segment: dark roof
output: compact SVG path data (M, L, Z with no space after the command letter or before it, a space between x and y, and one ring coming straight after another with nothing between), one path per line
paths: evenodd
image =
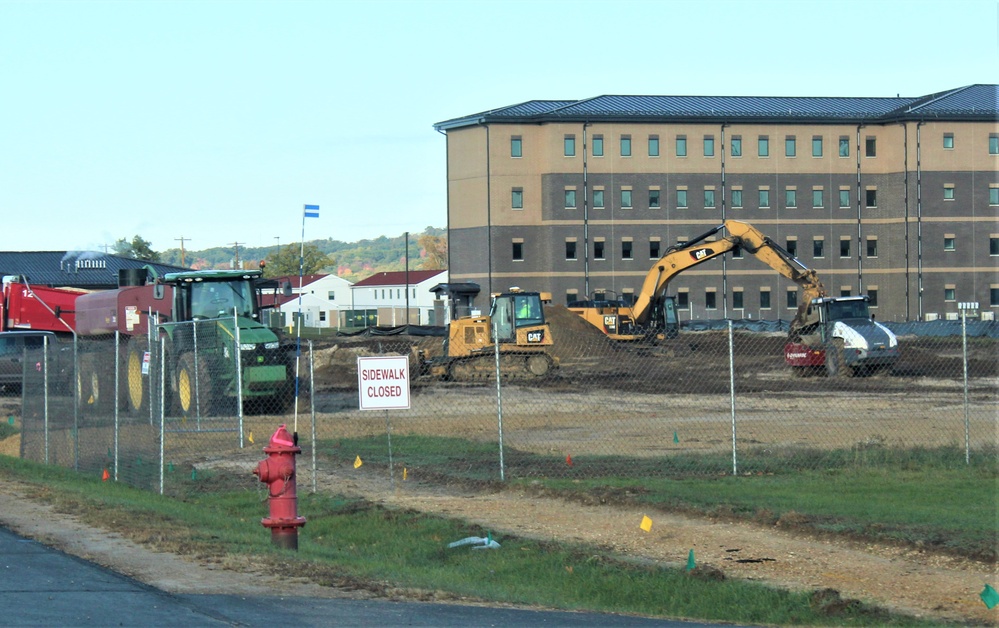
M0 252L0 276L13 275L23 276L32 284L56 287L74 287L88 289L113 289L118 287L119 269L137 269L149 264L161 277L170 272L178 272L190 270L183 267L157 263L152 263L116 255L90 251L49 251L45 252Z
M406 271L392 271L390 272L380 272L367 278L353 284L353 287L378 286L397 286L407 284ZM447 272L446 270L412 270L408 272L409 285L417 284L428 279Z
M664 122L704 121L723 122L811 122L886 123L907 120L943 119L992 121L998 119L997 96L999 85L977 84L920 97L763 97L741 96L651 96L605 95L577 101L551 100L536 100L441 122L434 125L438 131L490 123L597 122L603 121Z

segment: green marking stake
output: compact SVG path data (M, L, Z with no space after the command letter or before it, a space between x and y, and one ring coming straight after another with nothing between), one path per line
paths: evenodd
M689 552L686 566L686 570L689 571L695 568L696 565L695 560L694 550L692 548Z
M986 584L980 595L981 599L989 610L993 609L999 602L999 593L994 588L987 584Z
M192 468L191 477L192 480L196 480L196 468Z
M8 424L10 425L14 425L15 423L15 419L13 415L10 415L8 419Z
M174 470L174 466L172 462L168 464L168 472L172 473Z
M679 441L677 431L674 431L673 440L674 443L679 443Z

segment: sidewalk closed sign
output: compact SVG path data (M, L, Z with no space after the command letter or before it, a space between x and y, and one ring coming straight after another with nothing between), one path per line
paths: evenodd
M410 409L409 362L408 356L381 356L377 357L358 357L359 410L403 409Z

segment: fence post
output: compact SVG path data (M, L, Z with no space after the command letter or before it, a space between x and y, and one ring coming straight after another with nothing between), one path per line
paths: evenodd
M165 386L165 345L166 339L165 335L160 335L159 350L159 390L158 401L160 425L159 436L159 491L162 496L164 494L165 480L164 469L165 471L165 401L166 397ZM150 399L150 405L153 406L152 399Z
M48 335L43 336L43 358L42 362L43 368L43 391L44 407L43 411L44 415L44 438L45 464L49 464L50 457L49 448L49 397L48 374L49 348ZM22 400L24 397L24 392L22 389Z
M737 448L736 450L737 435L735 397L734 353L733 330L733 325L732 320L728 320L728 337L729 359L730 391L730 405L732 432L732 470L733 476L737 476Z
M311 426L311 448L312 480L312 493L317 493L317 481L316 476L317 472L316 451L316 419L314 373L314 363L313 342L310 338L309 343L309 379Z
M494 323L492 329L494 341L495 372L497 403L500 467L500 480L505 482L504 448L503 439L503 424L502 420L503 416L502 408L501 377L499 348L498 331L498 324Z
M75 333L73 335L73 369L74 379L72 383L73 387L74 411L73 444L74 450L74 471L79 473L80 448L79 441L80 414L82 401L81 394L81 379L82 375L80 371L78 345L78 339Z
M116 328L114 336L113 356L114 362L114 396L113 401L114 433L113 437L114 447L114 477L116 483L119 479L119 447L120 425L120 411L119 407L120 393L120 331Z
M241 344L238 320L238 311L234 306L234 317L233 321L234 325L235 359L237 397L238 407L237 406L239 439L239 448L244 448L243 402L242 385L242 373Z
M968 309L978 309L978 302L962 303L957 304L961 312L962 330L962 348L964 411L965 443L965 450L966 464L970 465L970 426L969 403L968 364L967 341L967 330L966 323Z

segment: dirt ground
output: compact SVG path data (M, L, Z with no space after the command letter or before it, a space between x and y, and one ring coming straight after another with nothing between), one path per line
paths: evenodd
M315 479L320 490L359 496L380 504L465 519L489 529L502 540L503 534L589 543L616 554L663 565L682 565L693 548L698 564L718 567L729 577L755 580L796 590L835 589L843 595L903 612L972 624L999 625L999 608L988 611L978 596L984 584L999 585L998 565L936 553L931 548L907 548L804 534L787 520L773 526L686 516L597 503L579 504L516 489L474 492L422 482L418 473L391 481L384 469L366 466L322 469ZM656 347L614 344L570 313L548 309L558 343L553 352L562 366L554 376L527 384L504 399L510 437L521 448L538 452L609 453L597 443L622 442L632 455L662 455L676 450L670 423L657 440L650 437L645 420L662 412L663 399L668 397L670 412L682 420L683 447L704 450L727 447L728 335L702 332ZM788 377L782 365L782 337L749 335L735 338L740 411L747 417L739 436L749 442L786 442L796 446L853 445L858 439L925 429L925 445L963 442L963 430L942 429L940 422L960 410L961 345L958 339L904 339L902 360L890 373L841 381ZM86 530L72 519L25 498L18 486L0 485L0 522L165 589L257 593L261 576L244 576L245 563L192 565L191 558L159 554L126 539L128 533ZM356 355L370 353L408 353L415 347L439 352L441 338L386 337L340 341L317 346L315 396L325 436L385 433L384 416L356 412ZM398 419L399 430L472 437L471 426L490 422L486 407L480 420L467 410L495 393L490 387L414 380L413 394L422 400ZM972 342L969 375L973 380L971 398L980 413L972 427L994 442L999 366L993 342ZM197 463L247 474L260 457L259 446ZM603 408L623 407L621 415L580 426L578 407L590 413L598 397ZM289 595L349 595L298 582L283 590ZM267 432L279 418L261 417L254 425L258 434ZM0 444L0 454L18 455L16 437ZM705 412L705 399L714 396L726 403ZM833 398L850 405L850 426ZM650 533L638 528L644 514L654 520ZM775 421L772 402L784 408ZM858 429L856 417L871 421ZM313 478L302 476L300 486L310 484Z

